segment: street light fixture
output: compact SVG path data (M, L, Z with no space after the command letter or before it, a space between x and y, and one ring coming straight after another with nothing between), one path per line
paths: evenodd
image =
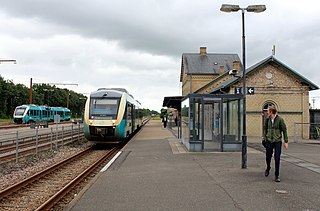
M250 12L258 13L262 12L266 10L266 6L264 5L250 5L246 8L242 8L238 5L222 4L220 11L225 12L236 12L240 10L241 10L242 14L242 64L243 62L242 71L242 75L243 85L242 89L243 101L243 124L242 145L242 168L247 168L247 145L246 124L246 62L245 41L245 24L244 15L245 11Z
M16 60L10 59L0 59L0 64L4 62L14 62L12 63L17 64Z

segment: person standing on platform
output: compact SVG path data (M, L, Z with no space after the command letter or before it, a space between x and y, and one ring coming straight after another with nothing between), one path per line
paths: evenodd
M285 123L283 119L277 114L277 110L275 106L269 106L267 111L268 117L265 122L264 127L264 137L263 137L266 141L266 163L267 167L265 171L265 177L267 177L271 168L270 164L271 162L272 155L274 154L275 166L275 182L280 182L280 160L282 145L282 135L283 133L284 143L284 147L287 151L288 147L288 141L287 128Z
M164 115L162 120L164 128L168 127L167 126L167 117Z

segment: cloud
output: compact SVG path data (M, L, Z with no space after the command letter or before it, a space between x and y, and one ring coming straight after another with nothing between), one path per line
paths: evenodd
M11 38L9 42L2 43L3 48L9 52L11 48L19 48L20 44L25 47L18 53L14 54L18 62L18 65L10 65L6 64L2 75L6 76L5 78L12 79L16 83L21 83L28 85L31 77L34 83L75 83L80 85L77 87L64 87L83 93L89 93L101 87L124 87L130 92L135 92L135 96L144 102L143 98L153 100L153 104L147 104L149 109L160 110L162 103L158 96L164 96L164 92L174 92L177 96L179 90L168 90L169 84L177 84L179 73L177 72L179 61L175 61L170 57L159 55L154 55L137 51L128 51L122 48L115 42L96 39L90 39L75 35L58 35L60 36L45 37L42 39L23 39ZM148 96L151 89L153 97Z
M220 12L220 5L227 2L221 0L215 1L204 0L200 1L166 0L161 1L151 0L140 0L134 1L122 0L114 1L96 0L92 1L74 0L64 2L40 0L8 1L0 0L1 5L0 12L0 50L2 58L17 59L18 65L1 65L1 75L7 79L28 85L31 77L37 82L66 82L79 83L79 87L62 87L85 93L93 91L100 87L124 87L143 103L151 109L160 110L164 96L172 96L181 94L179 79L182 53L197 53L200 46L207 46L208 53L237 53L241 58L241 13L228 13ZM320 32L317 26L320 18L316 5L316 1L312 0L305 3L295 0L286 0L280 1L270 0L265 2L267 9L264 13L245 13L246 33L246 58L248 67L271 55L272 46L276 45L276 57L293 69L317 84L320 80L320 76L317 72L320 46ZM232 3L242 6L253 4L252 1L234 0Z

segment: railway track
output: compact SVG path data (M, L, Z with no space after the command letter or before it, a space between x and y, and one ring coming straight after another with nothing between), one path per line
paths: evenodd
M0 127L3 126L9 125L14 123L12 122L0 122Z
M47 210L51 209L75 187L96 170L100 166L113 156L117 151L121 149L124 145L119 145L107 151L106 149L100 150L89 148L74 156L40 172L0 192L0 210Z
M0 146L0 163L6 162L26 156L43 151L53 149L72 142L75 140L79 140L81 132L79 128L78 130L66 130L62 132L61 131L57 134L50 134L48 133L40 134L37 136L27 136L23 138L17 143L15 139L10 140L10 139L6 140L7 144ZM56 139L56 135L58 135L59 139Z
M63 210L71 201L77 193L79 193L82 189L115 154L131 139L128 140L109 150L103 149L89 148L76 155L54 165L16 184L5 189L0 192L0 210ZM143 125L147 123L150 118L146 118Z
M0 130L3 129L9 129L18 128L29 127L32 125L30 124L17 124L13 122L1 122L0 125ZM74 123L73 121L66 121L58 123L59 124L63 124ZM48 122L48 125L53 125L57 123L52 122Z

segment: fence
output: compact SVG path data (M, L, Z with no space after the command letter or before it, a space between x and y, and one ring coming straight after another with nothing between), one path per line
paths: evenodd
M320 123L294 123L294 141L295 143L300 141L309 140L319 140L320 142Z
M69 126L62 126L58 125L53 125L49 128L38 128L32 129L28 128L24 128L20 130L8 131L0 130L0 150L1 148L0 159L2 160L15 154L16 161L17 163L20 157L27 154L37 154L41 151L48 150L58 150L59 147L62 147L66 144L74 141L78 141L82 140L83 136L83 125L78 124L76 125L72 124Z

